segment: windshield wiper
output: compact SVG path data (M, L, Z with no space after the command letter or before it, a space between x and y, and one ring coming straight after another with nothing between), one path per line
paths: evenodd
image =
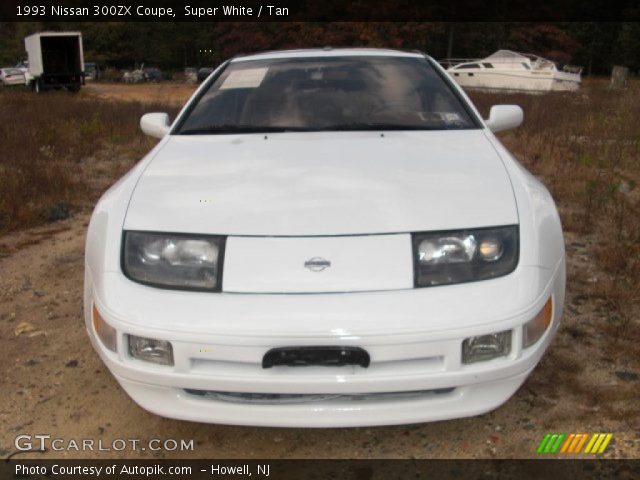
M194 135L217 134L250 133L271 133L278 132L301 131L307 131L306 128L282 126L266 126L254 125L232 124L224 124L222 125L213 125L202 127L187 129L179 131L178 134L183 135Z
M436 127L423 125L379 123L371 122L349 122L351 123L338 124L326 126L297 127L287 126L269 126L234 124L215 125L193 128L179 131L178 134L183 135L229 134L256 133L302 132L343 131L396 131L409 130L413 131L442 130L449 129L445 127Z

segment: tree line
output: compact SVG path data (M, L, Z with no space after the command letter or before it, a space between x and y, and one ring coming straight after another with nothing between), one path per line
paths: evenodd
M179 70L185 67L213 66L234 55L272 49L353 46L384 47L424 51L438 60L446 57L467 58L483 57L499 49L508 49L540 55L559 62L583 66L586 74L608 75L613 65L626 65L633 73L640 71L640 22L589 22L543 23L503 22L495 23L395 22L323 22L243 23L239 22L201 23L72 22L22 22L18 23L0 22L0 66L10 66L25 57L23 38L32 33L49 30L78 30L82 32L86 59L108 67L127 69L142 63L168 70Z

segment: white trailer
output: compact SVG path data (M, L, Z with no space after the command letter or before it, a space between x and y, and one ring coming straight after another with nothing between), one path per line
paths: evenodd
M82 37L81 32L41 32L25 37L25 48L28 55L29 65L28 78L33 89L37 92L49 89L57 89L64 88L76 93L84 83L84 63Z

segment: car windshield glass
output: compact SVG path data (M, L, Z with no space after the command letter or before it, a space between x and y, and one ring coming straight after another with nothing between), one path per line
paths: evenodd
M174 133L185 134L246 133L292 131L373 130L443 130L478 128L471 115L449 85L424 57L380 56L337 56L249 60L232 62L196 100Z

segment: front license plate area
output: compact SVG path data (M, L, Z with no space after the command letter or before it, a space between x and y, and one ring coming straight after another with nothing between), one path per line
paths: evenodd
M276 366L303 367L304 366L331 366L338 367L350 365L357 365L367 369L370 363L370 357L366 350L359 347L339 346L306 346L304 347L286 347L274 348L270 350L264 355L262 363L262 368L270 368Z

